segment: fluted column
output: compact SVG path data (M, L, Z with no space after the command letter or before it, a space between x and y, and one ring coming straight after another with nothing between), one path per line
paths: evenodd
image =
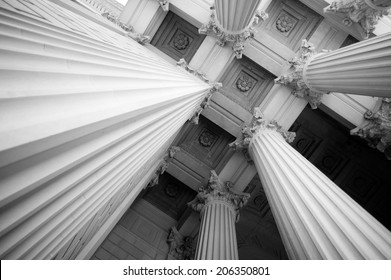
M275 122L266 122L259 111L256 111L254 122L241 144L248 147L251 156L255 164L289 257L293 259L391 259L391 233L305 158L286 142L294 140L292 133L285 131Z
M145 186L140 184L155 166L181 127L193 114L207 94L210 86L181 69L170 64L130 39L90 22L86 25L83 18L48 1L39 0L47 9L40 10L36 5L34 11L18 13L16 9L0 9L0 222L0 259L44 259L56 257L58 252L73 240L77 241L71 253L76 256L98 231L125 200L132 201ZM43 18L39 21L29 14L38 14ZM21 5L17 2L9 1L7 5Z
M391 97L391 33L376 37L336 50L316 56L304 67L303 74L304 81L310 89L326 92L336 92L383 97Z
M321 102L322 95L330 92L336 92L360 95L380 97L391 97L391 33L379 36L347 46L343 48L328 52L324 52L317 54L312 44L303 39L303 41L300 52L298 56L289 61L292 67L290 71L276 79L275 82L285 85L293 89L292 93L308 100L313 108L316 108Z
M222 183L215 172L211 170L211 175L207 186L200 189L198 194L194 200L188 204L195 210L201 212L201 224L198 239L195 258L201 260L234 260L238 259L238 253L235 224L239 217L239 209L246 203L249 196L249 194L237 193L232 190L229 182L225 184Z
M255 27L259 22L259 20L265 20L268 16L265 12L257 11L260 1L261 0L215 0L215 4L211 7L212 13L209 22L201 26L199 30L200 33L209 35L216 36L220 46L224 46L228 42L232 43L232 48L238 60L242 57L242 53L246 44L249 39L254 37Z

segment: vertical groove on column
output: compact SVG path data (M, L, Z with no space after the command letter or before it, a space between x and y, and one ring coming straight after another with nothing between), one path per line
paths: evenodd
M391 259L391 233L363 209L328 178L284 141L283 137L274 131L266 130L260 132L252 141L250 151L259 173L275 218L288 253L291 258L310 259Z
M256 10L259 5L260 0L215 0L216 17L218 22L226 31L234 33L240 32L249 26L252 20Z
M92 22L87 26L79 26L81 32L75 32L83 19L45 0L36 2L53 8L53 15L48 16L37 8L34 12L42 15L42 21L38 21L14 10L0 9L0 83L0 116L3 124L0 130L0 183L2 191L0 197L0 255L2 259L39 259L56 257L57 252L71 240L85 231L82 241L86 244L124 201L130 194L137 195L143 186L138 184L164 153L174 136L202 101L209 86L166 62L132 40L103 28ZM58 25L46 18L61 18L73 28ZM76 244L67 256L76 257L83 247ZM91 30L99 30L103 35L95 36Z
M238 259L236 235L235 234L235 222L232 215L233 211L227 203L218 200L214 201L208 202L203 211L200 231L198 241L196 252L196 259L221 260L231 260Z
M375 37L331 52L318 55L311 60L304 73L306 83L312 88L318 90L326 92L336 92L385 97L391 97L391 33Z

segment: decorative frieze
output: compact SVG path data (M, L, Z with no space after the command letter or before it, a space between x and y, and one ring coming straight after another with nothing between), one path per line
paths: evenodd
M167 238L167 242L169 245L169 251L168 255L172 258L178 259L181 260L193 260L194 258L195 251L194 238L190 236L184 236L179 232L175 226L173 226L170 230L169 234Z
M247 202L251 194L235 192L232 188L231 182L227 182L223 183L219 178L215 171L211 170L210 178L206 187L200 187L197 196L190 202L188 204L192 209L198 212L201 212L207 204L213 203L215 201L222 201L228 204L235 213L235 217L236 223L239 219L239 209L244 206Z
M241 137L237 139L233 142L229 144L229 147L236 151L240 151L244 153L245 156L248 161L252 161L248 151L249 146L252 139L259 131L264 130L273 130L281 134L285 140L289 143L293 142L296 135L294 132L287 131L280 126L277 122L273 120L268 123L264 118L264 116L259 107L254 108L253 119L250 126L245 125L242 129L242 133Z
M378 22L381 17L386 16L390 14L391 5L391 1L387 0L381 0L383 1L375 0L342 0L338 1L334 1L328 6L324 8L324 13L342 13L346 15L342 22L345 26L350 26L354 23L358 23L363 30L363 36L365 39L369 38L370 33L373 32Z
M159 176L163 174L167 169L170 163L174 157L176 153L180 151L180 148L176 146L171 146L165 154L158 167L153 178L151 180L148 186L151 187L152 187L158 184L159 180Z
M381 152L383 152L388 160L391 160L391 98L383 98L377 111L373 112L368 110L364 116L367 121L365 125L361 127L356 128L351 131L351 135L356 135L366 140L370 147L377 149Z
M326 92L322 92L309 87L305 80L304 74L306 65L309 63L316 53L314 46L305 39L304 39L301 46L300 50L297 56L287 62L291 65L290 72L279 77L275 79L275 83L282 84L292 89L292 93L294 96L303 98L308 101L312 109L316 109L318 105L320 105L322 97Z
M159 4L163 10L163 11L168 12L169 10L169 1L167 0L156 0Z
M245 46L249 39L253 38L255 33L255 27L259 24L260 20L265 21L268 17L267 13L260 11L256 11L253 19L250 25L243 30L239 32L235 32L227 30L220 25L216 16L215 7L213 6L210 8L212 12L208 23L202 25L199 31L200 34L204 34L216 37L218 45L222 47L226 45L226 43L230 43L237 59L242 58L242 54Z
M107 12L106 12L101 15L110 21L117 25L122 29L127 32L126 36L136 41L142 45L144 45L150 42L151 40L151 38L149 36L141 34L134 32L134 30L132 26L125 24L120 21L118 17L114 16L114 15Z

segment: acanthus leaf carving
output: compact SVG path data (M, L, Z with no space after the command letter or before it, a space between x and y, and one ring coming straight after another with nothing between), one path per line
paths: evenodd
M208 23L202 25L199 29L199 33L216 37L218 46L224 47L226 44L228 42L232 44L232 49L237 59L241 59L243 51L249 39L253 38L256 31L255 28L261 20L263 21L268 18L268 14L263 11L256 11L253 19L250 25L243 31L239 33L233 33L223 29L218 23L217 20L214 6L210 8L212 12Z
M151 180L148 186L151 187L152 187L158 184L159 180L159 176L163 174L167 169L170 163L174 157L176 153L177 153L180 151L180 147L176 146L171 146L166 152L162 159L161 159L159 164L152 179Z
M264 116L259 107L254 108L253 119L249 126L245 125L242 129L242 135L237 139L233 142L229 144L229 147L236 151L240 151L244 153L244 155L249 162L253 162L249 154L248 149L252 139L256 134L263 130L272 130L277 132L289 143L293 142L296 135L295 132L290 132L282 128L275 120L269 121L269 122L265 120Z
M179 232L175 226L173 226L170 230L169 234L167 238L167 242L169 245L169 250L168 254L173 257L177 259L184 260L192 260L194 259L195 249L194 238L190 236L184 236Z
M216 200L218 200L226 202L232 207L236 214L236 222L238 222L240 217L239 211L247 202L251 194L245 193L240 193L233 190L233 186L231 182L223 183L219 178L215 171L211 169L211 172L208 183L205 187L200 187L198 193L194 199L188 203L189 208L190 207L197 212L201 212L204 208L204 206Z
M217 82L212 82L207 78L205 74L198 70L194 69L188 65L184 58L181 58L176 64L191 74L195 76L205 82L209 84L211 87L204 98L199 107L197 107L191 116L189 120L192 124L198 125L199 119L199 117L203 110L209 106L210 104L210 100L214 92L215 92L220 88L222 87L222 84Z
M370 33L373 32L378 22L381 17L386 16L390 14L391 6L389 5L380 6L376 5L376 1L370 0L343 0L338 1L334 1L328 6L324 8L324 13L342 13L346 15L342 22L347 26L351 26L353 22L359 24L363 30L363 35L364 39L369 38Z
M386 158L391 161L391 98L382 98L380 102L381 102L377 112L367 111L364 117L367 121L362 127L358 127L352 130L351 131L351 135L355 135L361 137L367 141L369 146L376 149L385 154Z
M325 93L312 89L306 84L304 76L304 70L306 66L310 61L315 54L316 54L314 46L306 40L304 39L301 46L300 50L297 56L287 62L291 65L289 72L275 79L275 83L284 85L292 89L292 93L294 96L302 98L308 101L312 109L316 109L321 103L321 99Z
M114 15L107 12L106 12L102 14L101 15L118 26L122 29L127 32L126 36L136 41L142 45L144 45L150 42L151 40L151 38L149 36L141 34L135 32L133 27L129 25L124 24L115 16Z

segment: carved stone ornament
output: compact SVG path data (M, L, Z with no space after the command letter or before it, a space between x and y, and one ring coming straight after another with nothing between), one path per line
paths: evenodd
M251 78L247 76L242 74L237 81L236 84L237 87L240 91L245 92L249 91L252 87L254 82Z
M285 33L289 32L293 27L295 23L295 20L291 18L291 17L284 13L281 13L277 19L276 22L276 27L280 32Z
M183 50L187 48L189 44L189 37L182 33L178 34L177 35L174 39L173 42L174 47L179 50Z
M236 214L236 222L238 222L240 217L239 214L239 209L243 207L247 202L251 194L235 192L232 188L233 187L231 182L223 183L219 178L215 171L211 169L211 174L207 186L203 187L200 187L197 196L191 201L187 204L195 211L200 212L204 209L204 206L216 200L218 200L226 202L232 206Z
M214 82L210 82L210 81L206 76L205 74L199 71L194 69L188 65L186 61L182 57L176 64L187 71L188 72L193 75L205 82L209 84L211 87L206 95L204 99L198 108L197 107L189 120L192 124L198 125L199 119L199 117L203 110L209 106L211 97L212 97L213 93L217 91L223 85L220 83Z
M172 257L176 259L183 260L192 260L194 259L195 249L195 244L194 239L190 236L184 236L177 230L175 226L170 229L170 230L169 234L167 238L167 242L169 245L169 252L168 254Z
M194 69L188 65L188 64L184 58L181 58L177 63L176 61L177 66L178 66L182 68L191 74L202 80L203 82L210 83L210 81L206 76L205 74L198 70Z
M151 187L152 187L158 184L159 180L159 176L163 174L167 169L170 163L174 157L176 153L180 151L180 148L176 146L171 146L167 151L164 156L163 159L161 159L160 163L156 171L154 176L151 180L148 186Z
M283 138L289 143L293 142L296 135L295 132L290 132L284 129L274 120L267 122L264 118L263 114L257 106L254 110L252 124L251 122L250 126L245 125L242 129L242 134L240 138L238 138L233 142L229 144L229 147L236 151L242 151L247 159L250 163L252 160L248 152L249 145L253 137L259 132L263 130L272 130L280 133Z
M203 25L199 29L199 33L216 37L218 45L222 47L228 42L232 45L232 49L234 52L237 59L241 59L244 48L247 43L249 39L253 38L255 33L255 27L259 24L260 20L264 21L268 18L268 14L262 11L256 11L253 20L249 26L243 32L239 33L231 33L225 30L217 23L216 18L215 7L213 6L210 8L212 12L210 17L209 22Z
M106 12L101 15L118 26L122 29L127 32L126 36L136 41L142 45L144 45L150 42L151 41L150 37L145 35L134 32L134 30L132 26L124 24L116 17L113 15L107 12Z
M156 0L160 5L163 10L163 11L168 12L169 10L169 1L167 0Z
M291 65L290 72L275 79L275 83L282 84L291 88L294 96L303 98L308 101L312 109L316 109L321 103L322 98L325 93L311 89L305 82L303 75L303 73L306 63L308 63L316 53L312 43L307 42L304 38L300 50L297 56L287 62Z
M324 13L342 13L346 15L342 22L347 26L351 26L353 22L354 23L358 23L363 30L363 36L365 39L369 38L370 33L373 32L378 22L381 17L389 15L391 7L390 5L376 6L376 1L370 0L341 0L339 1L334 1L328 6L324 8Z
M365 125L361 127L356 128L351 131L351 135L355 135L359 136L367 141L370 147L377 149L385 154L386 158L391 161L391 98L382 98L379 109L375 112L369 111L363 116L367 121Z
M217 137L209 131L208 130L204 130L200 135L198 140L199 140L200 145L204 147L210 147L215 142Z

